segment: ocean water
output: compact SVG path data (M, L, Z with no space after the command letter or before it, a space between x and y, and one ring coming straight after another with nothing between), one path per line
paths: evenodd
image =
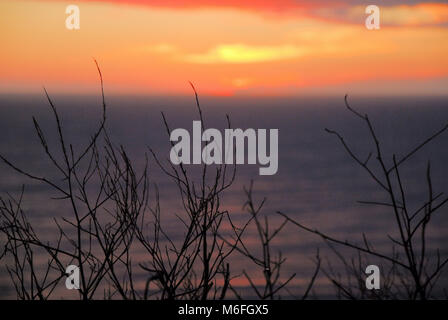
M250 128L279 129L279 170L274 176L259 176L258 171L259 165L238 165L235 183L223 196L221 205L238 223L249 217L243 208L246 199L242 188L253 181L255 200L268 199L261 213L269 218L269 227L273 228L282 222L279 211L304 224L343 240L362 243L362 233L366 235L378 251L390 252L392 246L388 235L397 236L393 212L387 208L362 204L357 201L387 201L387 197L363 169L352 160L336 137L325 132L325 128L336 130L363 160L375 148L365 124L344 107L344 97L258 98L234 97L230 98L204 97L201 101L206 127L226 128L226 114L230 116L232 128ZM161 112L166 115L171 128L185 128L191 132L192 120L199 120L193 97L140 97L106 96L107 106L108 128L115 145L123 145L138 168L142 168L148 148L152 148L165 162L169 155L169 140L162 121ZM448 97L350 97L351 105L371 119L383 148L385 160L390 167L394 153L398 159L448 122ZM51 149L57 147L57 140L53 117L45 96L0 96L0 153L18 166L41 176L56 177L57 173L45 156L34 131L32 116L37 118L49 139ZM288 224L272 243L273 252L281 251L286 260L281 274L285 279L295 272L296 276L282 295L285 299L302 295L314 269L316 251L319 247L323 267L328 270L328 262L343 275L340 262L322 239ZM448 131L409 159L400 169L409 207L417 209L427 198L426 169L430 161L434 193L448 192ZM53 217L70 216L70 211L62 201L51 200L55 195L53 191L16 173L0 162L0 194L19 195L23 183L25 187L23 206L38 233L50 240L54 232ZM64 132L76 150L88 141L101 117L101 102L98 96L53 96L54 101L61 116ZM159 188L162 218L174 240L181 239L182 229L175 215L182 212L179 194L174 183L150 160L150 181ZM448 222L447 209L443 208L433 217L428 233L428 251L434 259L438 248L441 257L448 257ZM237 253L232 256L232 274L241 276L234 279L234 286L248 297L254 296L241 274L243 270L249 271L256 283L262 283L262 274L246 259ZM335 298L335 291L324 273L320 272L312 292L312 298ZM0 266L0 298L15 298L15 293L3 260ZM256 229L250 227L244 240L253 251L260 254L260 245L256 237ZM442 275L434 292L434 297L443 297L443 289L448 288L448 278ZM62 281L54 297L73 298L77 295L67 291ZM147 274L137 266L135 274L140 284L144 284ZM135 261L146 261L144 251L135 250ZM343 249L344 256L350 259L356 252ZM45 263L45 257L36 256L36 260ZM151 192L150 204L155 198ZM383 261L375 261L381 267ZM374 155L369 162L375 163Z

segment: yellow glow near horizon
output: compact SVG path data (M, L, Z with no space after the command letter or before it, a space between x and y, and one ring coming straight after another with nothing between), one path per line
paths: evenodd
M291 45L271 46L251 46L243 44L223 44L211 49L204 54L193 54L186 57L184 61L195 63L205 64L222 63L253 63L270 61L290 59L302 56L303 52L299 47Z
M99 59L107 88L110 92L125 93L178 94L188 93L187 80L194 81L203 94L289 94L315 88L329 88L342 85L359 86L366 82L365 91L376 92L375 82L388 81L392 83L389 87L393 91L395 81L430 81L435 90L441 91L445 81L438 84L436 80L448 78L448 26L448 5L420 4L413 6L397 6L381 8L384 25L377 31L367 31L363 24L365 16L359 6L347 8L342 17L335 17L331 8L320 8L315 16L304 14L274 16L259 12L234 8L180 8L136 6L124 4L79 2L81 13L81 29L74 32L65 28L65 8L70 2L52 1L15 1L7 0L0 3L1 48L0 53L0 92L33 92L45 85L53 92L90 92L97 89L97 74L91 58Z

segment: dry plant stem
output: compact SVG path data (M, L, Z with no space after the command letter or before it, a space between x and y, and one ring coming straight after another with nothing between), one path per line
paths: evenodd
M132 264L129 253L131 245L134 239L137 219L146 206L147 178L146 167L138 178L124 149L113 146L105 129L106 113L102 75L98 65L95 61L100 78L101 86L103 115L100 122L87 145L77 153L64 135L63 125L53 101L45 89L45 93L55 119L59 147L58 152L52 151L38 121L33 117L35 130L45 154L61 177L52 179L38 176L19 168L4 157L0 155L4 163L22 175L48 186L58 194L54 199L68 202L72 216L53 220L59 237L56 243L41 240L34 231L20 205L22 201L8 201L2 198L0 231L5 235L6 241L4 254L13 256L16 262L10 270L10 275L15 285L20 299L45 299L49 297L58 283L65 277L65 267L69 264L76 264L80 269L80 299L92 299L101 284L109 278L114 285L109 297L117 293L123 298L136 298L132 280ZM44 250L50 258L46 271L43 277L35 272L34 252ZM118 265L123 266L126 271L130 288L122 281L116 271ZM59 276L50 280L50 270L58 270ZM32 275L29 282L22 275L27 271ZM100 150L100 137L103 142ZM24 255L25 260L18 259ZM95 244L100 250L94 249Z
M220 236L222 226L226 222L238 239L244 228L240 229L234 225L228 212L220 209L220 198L222 193L231 186L235 178L236 166L234 166L231 176L227 178L227 164L217 166L214 171L203 165L199 182L194 182L184 164L176 166L167 161L165 165L151 148L150 150L156 163L165 174L172 179L178 190L186 216L176 215L184 228L183 239L179 243L175 243L164 229L160 216L160 208L157 193L155 207L152 211L153 219L153 238L149 239L142 233L138 233L138 239L146 249L151 259L150 265L141 265L144 269L153 274L147 284L145 292L145 296L149 297L157 294L164 299L221 299L225 298L230 282L230 269L227 259L235 249L236 244L223 241ZM205 128L205 123L197 92L194 86L190 83L195 95L196 105L201 122ZM171 132L166 116L162 112L162 117L168 136ZM149 292L151 282L155 284L158 290ZM219 289L217 278L222 275L222 284ZM228 126L230 127L229 117L227 116Z
M258 299L280 299L282 290L288 291L286 286L296 277L295 273L285 278L282 275L282 266L286 261L280 250L273 256L271 246L272 242L280 233L287 224L288 219L284 219L279 225L271 230L269 228L270 224L266 216L261 221L260 213L266 201L266 197L258 204L255 203L253 197L253 180L248 188L244 188L247 200L244 206L251 218L246 222L255 224L262 253L260 258L245 245L241 235L236 241L237 245L236 250L245 257L257 267L258 267L263 275L264 282L261 287L256 285L250 275L243 269L243 274ZM304 293L301 299L306 299L310 292L320 269L320 262L319 253L316 254L316 268ZM241 296L232 285L231 288L237 298L241 298Z
M301 229L319 236L328 242L341 245L355 250L360 253L372 256L388 261L396 272L397 267L404 269L405 274L398 280L406 284L407 299L427 299L431 297L431 292L437 279L448 262L448 258L441 260L439 252L435 258L428 255L427 249L427 227L434 213L444 206L448 202L448 197L441 198L443 194L434 195L431 177L430 163L428 162L426 173L426 182L428 190L428 196L416 210L412 211L409 207L399 168L426 145L438 137L448 129L448 123L430 136L398 160L395 154L391 155L392 165L387 167L380 141L368 116L360 113L349 105L347 96L345 96L345 103L348 110L365 123L375 148L374 154L380 169L377 173L370 163L372 152L363 160L349 147L342 135L333 130L325 129L328 133L335 135L351 158L366 171L375 182L387 195L390 202L366 201L360 201L364 204L379 206L387 209L391 209L394 217L396 229L399 235L398 240L387 234L393 246L397 246L404 255L405 259L400 258L398 254L381 253L374 249L363 234L364 244L360 245L344 240L337 239L317 230L308 227L289 217L285 213L277 212L283 217ZM348 296L349 291L338 282L339 287ZM407 283L407 275L411 280L411 284ZM333 277L332 282L336 283Z

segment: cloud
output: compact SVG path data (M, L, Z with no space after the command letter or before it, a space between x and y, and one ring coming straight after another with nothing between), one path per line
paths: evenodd
M448 23L448 5L434 4L419 4L421 5L411 6L403 5L387 8L385 8L382 15L383 23L391 25L413 26L432 25L436 25Z
M321 28L317 30L311 31L296 30L290 34L290 42L275 44L223 43L218 43L209 47L201 52L187 50L181 47L168 44L158 44L146 45L137 49L137 50L161 56L172 61L183 62L194 64L250 64L289 60L296 60L303 57L317 56L322 57L328 57L337 54L340 56L351 56L355 54L359 55L375 53L390 53L393 47L378 46L374 41L364 42L361 44L355 40L362 36L363 28L354 29L348 25L340 28L327 29ZM239 80L235 81L241 84L244 82Z
M381 25L386 26L420 26L443 25L448 23L448 4L443 4L432 3L430 4L425 4L385 6L379 5ZM356 5L336 9L329 7L315 9L312 13L315 17L320 17L326 20L341 21L349 23L362 23L366 16L365 11L365 6Z
M267 62L290 59L300 57L308 53L306 48L288 44L274 46L270 45L251 45L238 43L236 44L219 44L210 48L206 51L201 53L187 53L172 45L168 44L158 44L141 47L137 50L166 56L174 60L197 64L241 64Z
M275 61L296 58L305 54L306 50L300 47L292 45L268 46L257 46L242 44L222 44L224 45L219 45L208 50L207 52L198 54L188 54L183 57L184 61L192 63L204 64L225 63L237 64L240 63L255 63Z
M318 1L300 0L273 0L269 1L263 0L252 0L248 1L234 0L95 0L98 2L105 2L138 5L143 5L153 7L175 9L215 8L230 8L260 11L271 11L282 12L294 9L310 8L322 5L329 5L335 2L343 3L345 1L323 0ZM92 0L81 0L87 2ZM61 0L53 0L57 2Z
M285 11L293 9L304 9L326 7L362 6L366 6L373 3L369 0L252 0L248 1L234 0L94 0L98 2L123 3L123 4L142 5L153 7L170 8L234 8L238 9L263 10ZM427 0L389 0L376 3L381 7L401 5L405 3L407 5L430 4L443 4L447 1ZM91 2L91 0L80 0L87 2ZM55 1L66 1L64 0L52 0Z
M248 1L234 0L112 0L96 0L96 2L131 5L139 5L154 8L186 10L193 9L234 9L247 11L264 14L265 16L285 18L285 17L296 18L299 16L303 16L343 23L361 23L366 17L365 10L366 6L373 3L369 0L252 0ZM446 1L428 0L389 0L376 3L381 9L385 25L435 25L448 23L448 5ZM82 0L81 1L88 2L90 0Z

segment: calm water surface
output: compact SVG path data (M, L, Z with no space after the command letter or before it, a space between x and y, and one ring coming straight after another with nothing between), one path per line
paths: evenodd
M258 165L238 165L236 180L231 189L223 196L222 207L229 210L235 221L243 221L247 216L243 209L245 199L242 187L254 180L255 199L268 198L263 213L269 217L272 228L282 221L275 211L281 211L314 228L318 228L334 236L359 242L364 232L379 250L388 251L391 246L386 234L395 235L392 211L360 204L358 200L386 200L385 196L362 169L351 160L335 137L325 132L324 127L338 130L354 150L365 157L374 147L363 124L344 108L343 97L308 98L275 98L258 99L240 98L202 98L203 110L207 127L222 128L226 126L225 115L229 113L233 128L279 128L279 170L275 176L258 176ZM125 146L136 165L141 168L149 145L163 158L167 158L169 150L168 138L161 119L161 110L166 114L172 128L185 128L191 131L192 121L198 119L193 98L152 98L108 97L108 125L114 142ZM353 97L351 101L361 112L370 114L389 163L394 152L399 158L448 121L448 98L369 98ZM0 153L30 171L51 177L57 174L47 161L35 135L31 116L37 117L48 136L55 132L50 110L43 96L0 96ZM275 250L281 250L287 260L284 266L284 277L298 273L291 285L291 292L300 295L313 271L316 248L320 248L322 256L337 265L337 261L321 240L315 236L304 233L291 225L284 229L273 244ZM448 191L448 132L426 147L401 169L410 205L417 207L427 195L425 175L427 162L431 161L435 193ZM0 192L18 195L22 184L26 185L24 205L38 233L51 237L53 229L52 218L71 214L61 201L50 200L54 193L38 184L20 176L4 165L0 164ZM98 97L77 97L55 96L54 100L61 114L65 132L75 147L87 141L100 118L100 102ZM180 226L174 214L181 212L178 191L171 181L152 164L150 172L151 181L159 186L163 219L174 238L179 237ZM446 209L435 216L429 233L430 250L439 249L442 256L448 256L448 220ZM3 263L0 270L0 297L16 297ZM321 272L314 289L316 297L333 297L334 290ZM235 274L254 269L244 258L236 254L231 261ZM259 249L254 228L248 230L245 242L255 250ZM143 284L147 275L136 267L136 276ZM74 297L62 287L57 296L65 298ZM144 252L136 250L135 261L145 261ZM441 277L439 290L448 286L447 277ZM235 284L245 290L243 281L236 280ZM253 273L254 280L260 279L261 274ZM54 145L57 139L53 135L49 140ZM354 252L346 252L349 258Z

